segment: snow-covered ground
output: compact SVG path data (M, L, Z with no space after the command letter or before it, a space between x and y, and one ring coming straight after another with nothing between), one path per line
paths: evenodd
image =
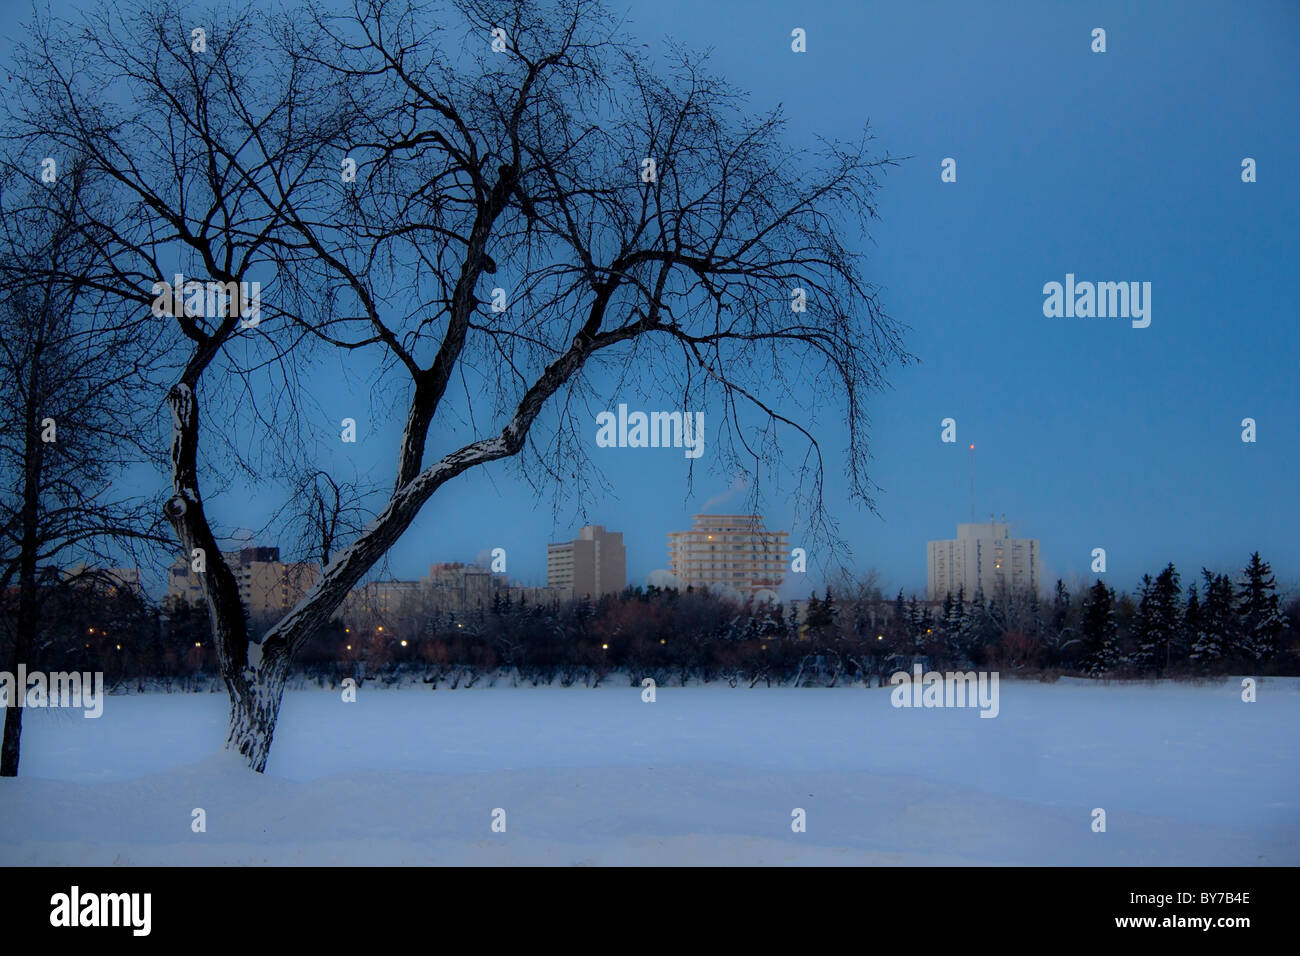
M1300 680L1262 680L1256 703L1242 703L1238 681L1204 685L1106 685L1066 680L1054 684L1002 681L999 716L984 720L975 709L894 709L887 689L659 688L657 702L643 704L639 687L380 690L364 685L354 704L327 690L288 692L266 775L251 774L220 750L226 713L225 694L110 696L98 721L71 711L26 711L22 778L0 781L0 864L1001 864L1298 865L1300 857ZM193 808L206 811L206 833L191 832ZM793 809L806 810L806 833L791 832ZM1107 811L1106 832L1092 832L1093 808ZM506 833L491 831L496 808L506 811Z

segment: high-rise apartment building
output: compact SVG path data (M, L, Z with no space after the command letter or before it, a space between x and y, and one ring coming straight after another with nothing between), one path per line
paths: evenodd
M788 559L788 533L783 531L766 531L761 515L722 515L703 514L694 516L694 526L689 531L669 532L669 559L672 573L683 586L732 587L748 598L763 590L777 591L783 581Z
M294 606L319 577L319 567L313 563L303 562L284 563L280 561L278 547L252 547L223 553L237 580L241 600L253 620L260 622L277 618ZM203 599L199 573L192 571L189 560L180 557L171 567L169 581L169 598L182 598L192 603L200 603Z
M581 527L578 539L569 542L548 544L547 563L547 587L560 590L567 598L599 597L606 594L617 594L626 587L626 550L621 532L609 532L601 525Z
M928 596L930 600L943 600L948 593L955 595L963 588L968 599L981 591L987 599L1001 590L1040 592L1041 563L1038 539L1011 539L1005 517L1002 522L958 523L957 539L928 542L927 551Z

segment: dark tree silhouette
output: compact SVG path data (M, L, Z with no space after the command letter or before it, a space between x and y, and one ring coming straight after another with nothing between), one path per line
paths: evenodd
M852 144L790 142L780 112L751 116L741 96L687 53L654 63L597 3L472 0L436 5L360 0L348 16L246 12L222 19L161 2L93 13L83 29L38 25L21 55L10 130L31 151L84 151L89 165L116 185L113 199L83 213L104 237L94 288L135 303L141 327L165 321L179 336L168 356L178 371L164 390L173 416L171 521L183 551L207 553L203 585L231 707L228 741L259 772L266 765L289 663L446 482L485 463L519 456L523 474L536 482L590 475L591 399L609 400L597 377L621 368L621 385L643 380L677 392L683 408L707 408L718 432L713 455L752 470L791 451L813 527L824 527L821 450L810 429L824 409L841 422L851 493L868 502L865 398L903 353L897 328L881 311L858 249L875 214L876 174L891 160L870 155L868 136ZM298 454L311 393L304 372L321 353L353 355L376 366L375 400L404 422L390 491L364 529L345 544L336 541L316 585L258 641L246 630L234 575L221 556L204 493L219 466L211 446L239 452L211 423L237 418L260 435L266 455ZM263 282L258 323L231 307L153 317L154 286L179 272L239 293L241 282ZM206 48L196 51L191 28L205 28Z
M0 178L0 596L16 578L19 595L13 615L1 618L9 653L3 668L15 674L19 664L30 665L37 645L42 603L61 583L40 587L41 567L104 559L130 552L135 544L161 540L158 516L148 502L121 495L111 484L128 462L143 457L138 431L149 333L123 314L119 300L102 295L78 279L93 267L95 234L82 228L82 211L98 195L95 179L80 161L68 161L53 183L26 183L10 159ZM5 708L0 775L15 776L20 765L22 706Z

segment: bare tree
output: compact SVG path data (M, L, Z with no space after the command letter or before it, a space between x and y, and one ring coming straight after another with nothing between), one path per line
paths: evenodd
M51 185L26 181L9 168L0 195L0 595L17 576L19 593L14 620L5 622L13 650L5 665L11 674L33 659L43 598L52 592L37 581L43 564L108 557L115 548L119 559L139 544L161 541L158 516L148 502L117 493L111 484L129 462L143 458L137 428L148 343L139 341L142 332L116 308L119 302L80 285L74 278L96 258L86 235L79 229L77 209L95 192L83 165L73 161ZM5 709L0 775L16 776L20 765L22 705ZM74 277L70 284L54 277Z
M750 117L741 96L685 52L655 65L593 0L462 0L444 5L358 0L349 16L245 14L229 19L148 3L122 17L102 10L73 42L66 27L37 27L20 64L25 96L8 127L30 148L79 149L118 187L116 204L85 210L95 228L111 234L94 287L136 302L145 324L153 285L180 269L223 284L263 279L262 318L254 328L235 311L169 316L185 338L182 367L166 393L173 418L171 523L183 548L208 554L203 584L231 704L228 742L258 771L265 767L290 662L443 485L474 467L517 456L524 476L538 484L590 474L591 402L608 402L612 389L647 383L717 420L716 461L755 473L795 444L800 499L822 516L822 456L813 429L826 409L845 440L851 493L868 502L865 400L891 363L906 360L895 325L882 313L856 248L875 213L876 173L891 160L871 157L867 137L852 145L789 143L780 112ZM390 491L367 526L331 555L314 587L257 642L245 628L234 577L217 548L201 486L215 467L200 421L242 415L271 442L286 443L310 397L302 372L320 354L340 353L374 364L372 396L405 418ZM201 53L191 37L200 24L207 30Z

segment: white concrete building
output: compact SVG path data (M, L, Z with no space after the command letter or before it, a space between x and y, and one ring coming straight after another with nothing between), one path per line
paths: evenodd
M547 563L547 586L560 592L567 598L597 598L603 595L620 593L626 586L626 550L621 532L608 532L602 525L581 527L578 539L569 542L548 544Z
M788 531L766 531L762 515L696 514L690 531L669 532L669 561L672 572L683 587L733 588L747 599L764 591L776 592L783 581L789 560Z
M1002 589L1041 592L1041 561L1038 539L1012 539L1004 515L1002 522L972 523L958 524L957 539L929 541L927 548L927 592L930 600L937 601L964 588L967 600L981 590L987 599Z

